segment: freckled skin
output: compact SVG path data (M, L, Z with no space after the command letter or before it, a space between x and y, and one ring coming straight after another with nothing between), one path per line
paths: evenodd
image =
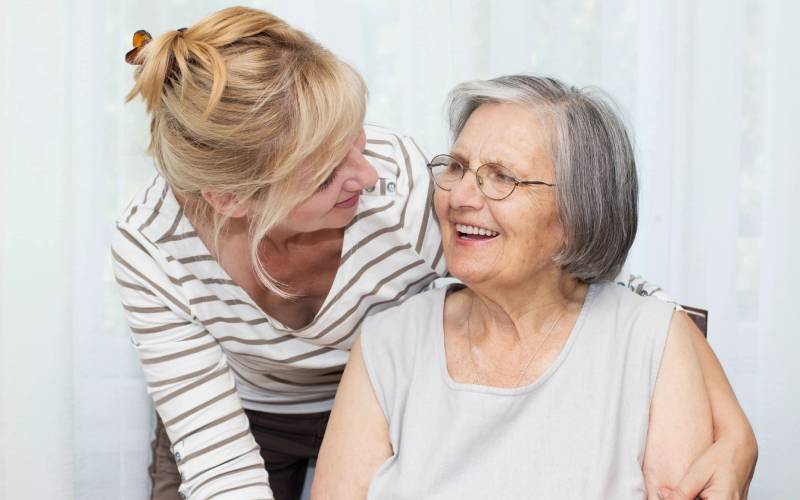
M554 188L543 186L518 186L508 198L498 201L488 199L481 194L475 181L474 173L468 172L459 184L450 191L436 189L434 201L443 236L444 252L451 273L472 286L476 284L490 284L494 287L512 287L547 269L557 267L552 259L562 247L563 232L559 218ZM483 104L472 113L452 149L454 155L465 160L473 170L486 162L496 162L508 167L519 180L538 180L555 183L555 174L549 147L549 127L539 113L527 107L509 104ZM455 222L466 223L498 231L501 235L480 245L463 246L456 243Z

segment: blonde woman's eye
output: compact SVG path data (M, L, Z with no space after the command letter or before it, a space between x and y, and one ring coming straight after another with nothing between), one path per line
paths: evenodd
M323 191L328 188L332 184L336 177L338 173L338 169L337 167L321 185L317 188L317 192L319 192Z

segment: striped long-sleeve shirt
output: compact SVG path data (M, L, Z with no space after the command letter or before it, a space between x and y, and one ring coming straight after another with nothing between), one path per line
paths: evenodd
M367 127L367 157L378 171L379 180L374 189L362 194L356 217L345 230L341 262L330 291L314 320L305 327L294 331L263 312L225 272L200 239L164 179L159 176L134 199L118 221L112 247L115 272L134 345L140 357L148 389L167 430L182 479L181 494L191 498L225 497L246 498L271 498L266 471L242 408L279 413L303 413L329 410L354 337L365 316L396 304L421 290L446 271L439 232L431 206L433 186L425 164L425 156L412 140L376 127Z

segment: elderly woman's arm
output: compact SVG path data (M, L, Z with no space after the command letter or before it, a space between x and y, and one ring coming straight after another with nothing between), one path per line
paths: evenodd
M645 451L643 470L649 499L658 499L658 488L665 485L676 486L694 460L713 442L713 431L711 407L703 379L703 374L693 341L690 320L683 314L675 313L672 320L650 408L650 423Z
M371 385L361 351L360 342L356 340L341 381L319 455L311 495L312 500L360 499L365 498L372 477L380 465L393 454L389 436L388 424Z
M746 498L756 463L758 451L754 434L749 422L742 410L719 362L704 336L684 312L678 314L685 316L702 370L708 395L711 405L714 430L714 443L705 450L691 466L670 496L664 496L672 500L691 500L702 493L713 498ZM622 272L614 281L640 295L649 295L671 303L676 301L661 288L633 274Z
M757 444L751 427L738 402L717 358L702 334L693 324L689 323L694 347L700 362L711 406L713 418L714 443L697 458L671 493L665 491L664 498L672 500L690 500L701 494L710 498L746 498L750 482L752 478L758 454Z

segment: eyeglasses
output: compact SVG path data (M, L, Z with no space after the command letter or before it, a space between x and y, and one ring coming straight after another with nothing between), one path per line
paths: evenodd
M467 170L473 170L478 187L486 198L498 201L506 198L512 194L518 185L543 185L555 188L555 184L533 180L518 180L510 170L498 164L492 163L483 164L476 169L467 168L458 160L448 155L437 155L427 165L431 172L435 183L439 188L448 191L452 190L463 178Z

